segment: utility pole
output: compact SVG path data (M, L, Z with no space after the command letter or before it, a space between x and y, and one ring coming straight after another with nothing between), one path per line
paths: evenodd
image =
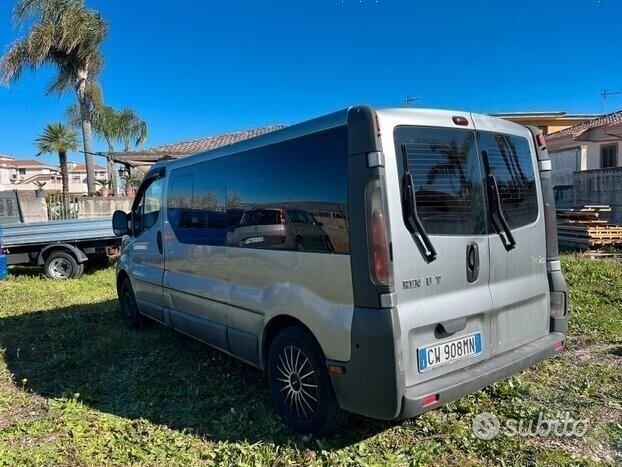
M412 106L413 103L420 100L421 99L417 97L413 97L409 95L404 100L402 106L407 108Z
M610 96L621 95L622 95L622 91L609 91L605 89L604 88L601 92L600 96L601 104L601 112L604 116L605 112L605 102Z

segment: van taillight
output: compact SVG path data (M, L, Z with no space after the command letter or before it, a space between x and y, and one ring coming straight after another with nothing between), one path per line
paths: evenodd
M285 215L281 210L280 215L280 224L286 224L286 219Z
M368 251L370 273L373 283L377 285L386 286L393 286L393 279L390 253L389 234L387 216L385 212L385 203L380 181L376 180L369 184L366 191L367 209L368 239Z

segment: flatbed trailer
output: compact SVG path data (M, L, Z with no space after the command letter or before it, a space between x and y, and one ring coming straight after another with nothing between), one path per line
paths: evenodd
M121 243L121 239L113 234L111 216L92 219L77 219L32 223L20 223L4 225L1 230L0 245L6 256L7 265L31 264L42 267L47 276L54 279L65 279L81 277L87 262L100 262L104 259L119 253Z

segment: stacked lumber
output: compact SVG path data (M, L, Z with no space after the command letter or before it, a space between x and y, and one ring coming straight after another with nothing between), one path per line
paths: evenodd
M622 226L618 225L610 224L607 220L611 212L611 207L607 205L587 205L579 209L561 209L557 210L557 224L559 244L566 247L593 250L610 247L622 247Z

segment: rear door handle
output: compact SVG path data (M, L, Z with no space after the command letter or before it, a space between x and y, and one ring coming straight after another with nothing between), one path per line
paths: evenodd
M472 283L476 281L479 275L479 267L480 261L478 244L475 242L471 242L467 244L466 251L466 275L468 283Z
M161 255L163 252L163 247L162 236L161 231L158 231L157 234L156 238L158 250Z

